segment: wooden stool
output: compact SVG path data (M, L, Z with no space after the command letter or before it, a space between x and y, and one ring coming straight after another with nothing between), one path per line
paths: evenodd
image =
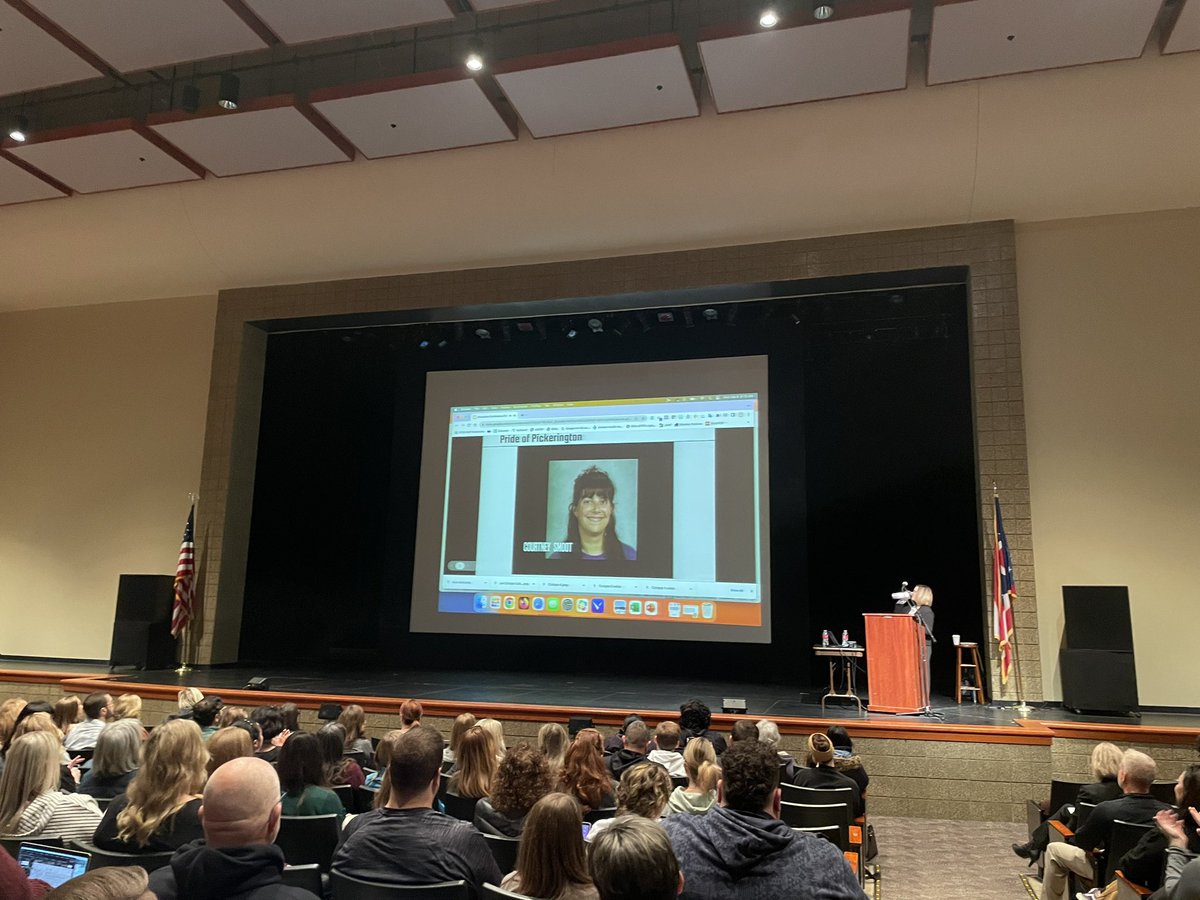
M963 691L972 692L976 702L981 705L987 703L986 694L982 685L982 667L978 649L978 644L974 642L961 642L956 647L956 701L961 704ZM974 671L974 686L963 686L963 671L967 667ZM963 663L963 650L969 650L971 662Z

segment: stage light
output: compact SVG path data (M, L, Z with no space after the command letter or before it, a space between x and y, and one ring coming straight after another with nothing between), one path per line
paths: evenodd
M468 52L464 59L464 63L467 69L472 72L479 72L483 70L485 66L482 41L478 38L472 38L468 43Z
M270 679L266 677L251 677L243 689L245 690L266 691L271 689Z
M739 713L744 714L747 712L747 704L745 699L737 698L723 698L722 703L722 712L729 714Z
M239 104L240 82L237 76L231 73L223 73L220 78L220 87L218 97L218 106L228 110L236 110Z
M717 321L719 317L719 312L714 308L706 308L701 312L705 320L710 322Z
M592 332L598 334L604 332L604 326L602 321L597 318L592 318L588 320L587 325Z
M181 108L188 113L196 113L199 109L201 97L200 92L197 86L193 84L188 84L183 86L181 96Z
M482 340L489 340L492 336L488 328L480 327L475 330L475 335Z
M830 19L834 14L834 4L833 0L814 0L813 7L813 17L819 21L824 21Z
M28 139L29 129L29 122L26 116L18 114L15 118L8 134L9 138L17 142L24 142Z
M760 26L764 28L774 28L779 22L779 16L773 7L768 7L761 12L759 20Z

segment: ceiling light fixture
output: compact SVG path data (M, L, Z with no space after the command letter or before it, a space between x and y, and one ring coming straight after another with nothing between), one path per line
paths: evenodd
M29 128L29 122L26 116L22 115L17 115L7 135L14 141L23 143L28 140Z
M592 332L598 334L604 332L604 324L599 318L590 318L587 323Z
M719 311L712 307L703 309L702 313L705 320L710 322L715 321L719 318Z
M240 89L240 81L237 76L231 73L223 73L220 78L220 88L218 96L218 105L227 110L238 110Z
M478 37L474 37L469 40L467 47L468 51L464 59L464 63L467 69L472 72L481 72L485 66L482 41Z
M834 4L833 0L814 0L813 7L813 17L819 21L824 21L830 19L834 14Z
M761 12L759 19L760 26L764 28L774 28L780 21L779 16L773 7L768 7Z

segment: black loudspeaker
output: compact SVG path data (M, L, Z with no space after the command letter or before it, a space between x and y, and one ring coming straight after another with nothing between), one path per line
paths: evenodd
M265 691L270 690L271 685L269 677L251 677L245 686L243 690L258 690Z
M110 666L130 666L142 669L173 668L175 657L175 639L170 636L170 623L174 598L173 575L126 575L120 575L110 654Z
M1065 649L1059 650L1064 706L1077 711L1108 712L1123 714L1135 714L1139 708L1134 654L1107 650Z
M1063 596L1065 620L1064 645L1071 649L1107 650L1132 653L1133 645L1128 588L1124 586L1063 586Z

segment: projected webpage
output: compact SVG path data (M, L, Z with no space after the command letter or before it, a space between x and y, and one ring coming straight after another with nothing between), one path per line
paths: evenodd
M623 620L631 626L652 621L756 627L763 625L763 582L759 504L759 396L753 392L652 398L449 407L437 611L474 616Z

